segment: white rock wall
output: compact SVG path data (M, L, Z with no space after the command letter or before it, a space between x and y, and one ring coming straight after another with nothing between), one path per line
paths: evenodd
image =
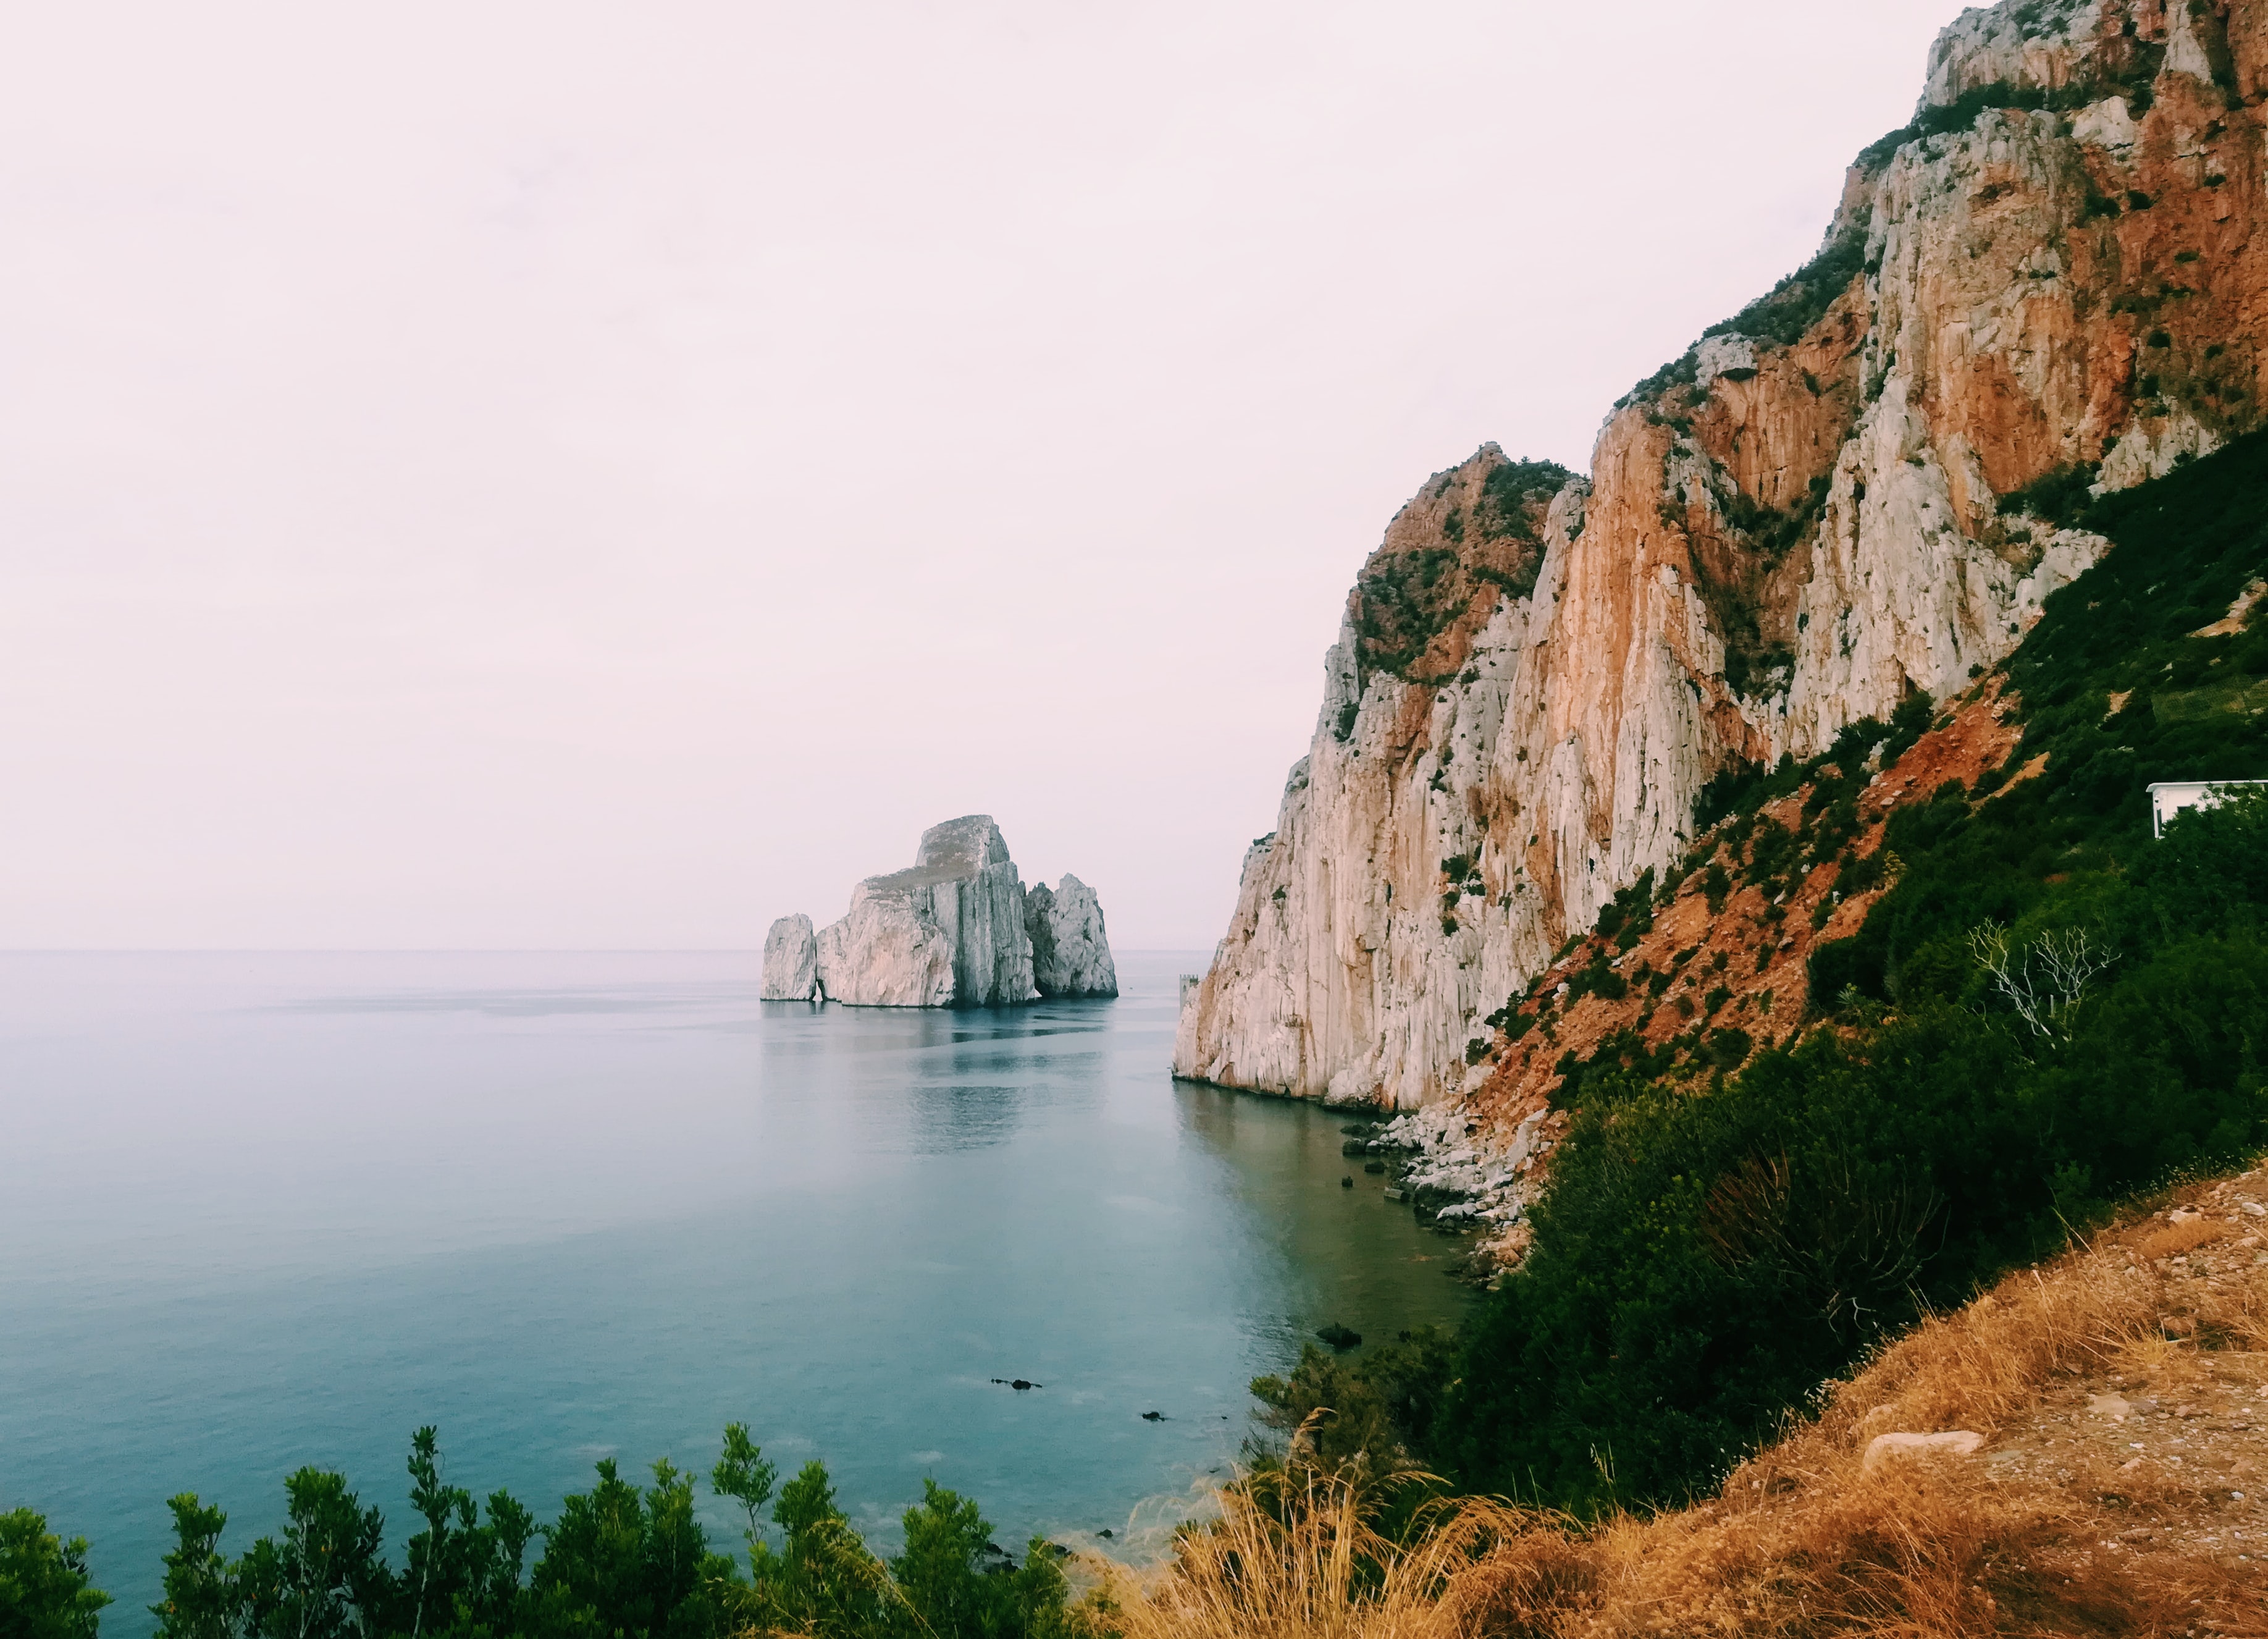
M828 999L849 1005L908 1007L994 1006L1022 1003L1035 998L1031 942L1024 923L1024 890L1004 840L990 816L971 816L935 826L924 833L913 868L861 882L844 918L817 934L816 980Z
M1096 892L1075 876L1067 873L1055 890L1038 882L1028 890L1026 900L1026 923L1033 954L1034 983L1041 996L1115 997L1119 992L1101 909Z
M817 942L813 923L807 915L796 913L776 920L768 932L763 949L761 996L765 1000L811 1000L817 994Z

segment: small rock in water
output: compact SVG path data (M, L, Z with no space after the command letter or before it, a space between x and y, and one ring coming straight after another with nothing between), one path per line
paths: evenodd
M1155 1422L1167 1420L1164 1414L1157 1411L1153 1410L1141 1414L1143 1420Z
M1396 1187L1388 1187L1383 1191L1384 1198L1390 1201L1399 1202L1407 1199L1407 1192Z
M1044 1385L1023 1378L1010 1379L992 1378L990 1383L1010 1387L1013 1390L1020 1392L1041 1388Z
M1383 1174L1388 1169L1384 1161L1373 1160L1366 1163L1364 1170L1366 1174L1376 1175Z
M1097 1532L1099 1537L1108 1539L1114 1539L1115 1533L1110 1528L1103 1528Z
M1315 1335L1333 1349L1342 1351L1359 1346L1362 1340L1362 1335L1339 1323L1332 1323L1318 1330Z
M1349 1175L1342 1178L1342 1187L1350 1189L1353 1187L1354 1179Z

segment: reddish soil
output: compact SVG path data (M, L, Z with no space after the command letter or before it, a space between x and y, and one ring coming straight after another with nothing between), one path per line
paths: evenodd
M1561 1077L1556 1067L1566 1052L1586 1059L1615 1032L1632 1028L1655 1047L1705 1022L1712 1028L1738 1026L1762 1045L1787 1039L1808 1012L1808 958L1816 944L1852 935L1889 884L1844 898L1815 928L1813 913L1831 891L1838 869L1831 863L1819 866L1776 907L1756 887L1740 886L1713 916L1695 871L1671 903L1655 908L1653 930L1620 960L1619 971L1673 974L1669 988L1658 998L1638 982L1621 1001L1588 994L1512 1044L1499 1032L1494 1050L1496 1068L1469 1103L1491 1130L1506 1137L1521 1120L1544 1108ZM1928 801L1948 779L1972 786L1982 773L2002 765L2021 736L1996 676L1983 683L1864 791L1859 804L1863 828L1852 845L1861 857L1879 850L1887 816L1902 805ZM1594 935L1570 950L1547 971L1535 994L1544 997L1612 945ZM1800 835L1808 786L1762 810ZM1500 1250L1516 1257L1521 1237L1517 1231ZM1707 999L1720 990L1727 993L1712 1008Z

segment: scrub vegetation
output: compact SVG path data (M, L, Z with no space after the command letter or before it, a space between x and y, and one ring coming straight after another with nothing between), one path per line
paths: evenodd
M503 1491L478 1503L469 1491L445 1483L435 1430L418 1430L408 1462L418 1523L399 1569L383 1554L384 1522L335 1472L304 1467L285 1480L287 1525L232 1558L221 1547L226 1517L190 1493L171 1499L177 1547L166 1556L163 1600L153 1608L158 1639L714 1639L729 1635L827 1635L840 1639L1042 1639L1067 1632L1063 1551L1035 1539L1020 1565L995 1544L976 1504L926 1481L924 1501L904 1513L904 1551L886 1561L870 1552L837 1507L826 1468L814 1460L785 1482L738 1424L729 1427L709 1483L747 1513L745 1554L718 1553L696 1514L696 1476L659 1460L643 1487L601 1460L592 1489L566 1497L549 1526ZM83 1542L60 1543L36 1514L0 1515L0 1634L10 1639L93 1639L105 1595L91 1589Z

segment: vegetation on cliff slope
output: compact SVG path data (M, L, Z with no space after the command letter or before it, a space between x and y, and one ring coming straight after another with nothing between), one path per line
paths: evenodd
M1852 890L1892 882L1856 935L1815 951L1808 1027L1771 1046L1706 1037L1567 1067L1575 1121L1534 1221L1533 1250L1469 1330L1438 1400L1404 1381L1373 1386L1361 1362L1309 1362L1277 1398L1284 1418L1345 1400L1406 1407L1403 1446L1465 1488L1579 1510L1680 1499L1707 1492L1786 1414L1893 1333L2055 1246L2132 1192L2268 1141L2268 801L2183 816L2154 842L2146 785L2154 779L2268 778L2268 619L2229 616L2268 569L2268 438L2257 438L2090 509L2086 520L2117 543L2102 564L2057 596L2007 668L2025 719L2021 745L2003 766L1892 815L1880 852L1859 858L1849 845L1868 748L1896 751L1925 727L1933 707L1918 697L1892 725L1859 724L1814 764L1732 773L1710 796L1729 816L1686 867L1716 905L1736 877L1779 888L1834 863ZM1760 821L1761 805L1811 788L1796 831Z
M1543 555L1543 522L1551 500L1574 476L1553 461L1500 461L1487 471L1470 509L1452 506L1440 520L1444 544L1379 550L1364 565L1349 602L1357 639L1359 668L1366 676L1377 671L1420 683L1447 681L1421 674L1419 665L1440 635L1468 616L1484 620L1500 596L1526 597L1534 588Z
M2118 543L2101 565L2058 596L2008 668L2026 713L2025 738L2006 769L1892 816L1881 861L1897 878L1856 936L1813 956L1813 993L1839 1008L1835 1025L1760 1056L1704 1095L1628 1070L1587 1079L1526 1269L1498 1293L1469 1340L1446 1458L1467 1484L1571 1503L1681 1496L1705 1489L1792 1406L1889 1332L2044 1250L2117 1198L2179 1170L2235 1155L2268 1137L2268 804L2185 816L2154 843L2146 785L2155 779L2268 776L2268 698L2252 698L2268 668L2268 624L2204 636L2268 567L2268 439L2254 439L2168 479L2099 503L2087 520ZM1790 865L1816 861L1815 837L1789 837ZM1795 771L1740 793L1749 813ZM1813 808L1808 825L1831 832L1837 802Z

